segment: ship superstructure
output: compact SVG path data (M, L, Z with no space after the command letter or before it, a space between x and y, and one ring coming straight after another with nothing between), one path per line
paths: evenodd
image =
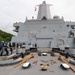
M49 7L51 6L50 4L46 4L45 0L42 4L38 5L39 7L39 9L37 19L25 19L27 20L23 23L21 22L17 23L17 22L12 25L16 28L15 29L14 31L18 33L18 35L14 37L13 36L11 42L24 43L31 43L32 45L37 44L37 47L51 47L51 42L52 44L53 39L55 39L55 38L63 40L64 43L62 44L67 44L71 47L75 47L75 22L70 22L72 21L68 22L67 21L65 22L62 16L62 18L58 17L60 16L53 16L55 17L51 18L51 13Z

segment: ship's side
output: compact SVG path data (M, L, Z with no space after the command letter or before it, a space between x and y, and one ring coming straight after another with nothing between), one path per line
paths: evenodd
M62 16L62 18L58 17L60 16L54 16L52 19L51 16L49 8L50 5L48 4L46 4L45 0L42 4L38 5L39 7L39 9L37 19L30 19L32 20L25 19L27 20L23 23L19 22L18 24L17 22L12 25L16 28L15 29L14 31L18 33L18 35L14 37L13 36L11 42L24 43L22 42L27 43L31 43L32 45L37 44L37 47L51 47L52 42L56 37L56 39L60 39L63 40L64 43L62 44L65 44L70 45L68 46L74 48L75 46L75 22L73 22L69 21L71 22L65 22ZM57 43L54 44L58 45Z

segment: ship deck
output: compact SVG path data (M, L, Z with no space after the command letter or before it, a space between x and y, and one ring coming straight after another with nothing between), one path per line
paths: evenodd
M14 68L15 65L5 66L0 66L0 75L75 75L75 74L71 69L65 70L60 67L61 62L62 63L60 60L59 61L57 56L52 56L49 54L46 55L48 56L38 56L38 55L36 52L34 58L32 58L29 60L27 61L31 62L31 67L26 69L24 69L23 70L22 65L18 66L19 67ZM42 63L46 63L50 65L47 67L47 71L41 71L41 67L40 64L44 64ZM53 60L57 63L52 64L50 61L51 60ZM72 65L74 69L75 69L75 65ZM35 61L36 63L34 63ZM38 62L36 62L36 61L37 61Z

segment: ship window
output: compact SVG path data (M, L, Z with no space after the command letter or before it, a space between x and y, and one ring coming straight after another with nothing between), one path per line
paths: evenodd
M46 27L43 27L44 30Z
M66 26L69 27L69 25Z

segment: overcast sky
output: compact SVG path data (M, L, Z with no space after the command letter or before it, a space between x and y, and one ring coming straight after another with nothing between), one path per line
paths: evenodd
M46 1L47 4L52 4L52 6L50 8L51 13L51 17L54 17L52 16L57 15L61 17L63 16L65 21L75 21L75 0L0 0L0 29L10 33L15 34L13 31L13 23L18 22L25 22L26 17L27 15L28 19L31 19L33 15L35 19L37 16L38 9L35 13L35 10L34 12L35 6L40 4L44 1Z

